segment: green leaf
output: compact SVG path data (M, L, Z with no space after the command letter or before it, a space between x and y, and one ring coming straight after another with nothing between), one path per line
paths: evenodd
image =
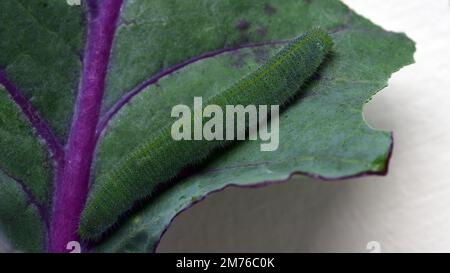
M121 18L121 24L118 28L111 64L111 70L108 76L108 87L105 95L104 110L108 109L125 93L162 70L204 53L219 49L232 47L244 44L267 41L291 39L314 27L319 27L329 30L339 29L355 19L355 14L350 12L348 8L337 0L330 1L326 0L311 1L307 0L270 0L266 1L256 0L213 0L157 0L151 1L139 0L137 1L126 1ZM358 20L357 24L365 24L365 20Z
M241 143L215 154L202 164L176 180L158 186L151 196L137 202L138 210L127 214L94 250L99 251L153 251L162 233L177 214L210 193L231 185L264 185L264 181L277 181L286 179L295 173L330 179L366 174L382 174L386 172L392 141L390 133L371 130L362 118L362 108L365 102L385 86L392 73L413 61L414 44L405 35L387 32L356 14L338 0L144 0L124 1L109 63L105 60L99 63L109 68L106 77L107 84L102 103L99 98L95 104L74 105L84 60L99 75L83 75L83 79L91 78L101 92L104 78L95 61L89 62L82 56L87 33L102 33L86 31L88 6L93 11L90 18L96 18L96 10L109 2L92 0L80 6L71 6L61 0L0 0L0 151L0 233L6 237L10 246L18 251L46 251L49 233L56 238L61 230L64 235L55 249L64 251L66 236L77 239L74 231L78 226L78 211L70 214L70 220L62 209L59 221L55 221L51 210L60 207L51 201L65 202L67 196L73 197L67 208L83 207L85 196L72 195L74 186L83 193L89 180L66 183L65 176L57 176L71 162L90 159L95 149L94 163L79 172L89 174L86 168L93 169L91 182L95 189L98 178L108 175L142 143L152 141L160 128L171 123L170 110L176 104L183 103L191 106L194 96L210 97L260 66L287 41L315 27L319 27L332 34L335 45L332 55L315 77L282 114L280 124L280 148L275 152L260 152L257 140ZM85 136L75 141L77 147L88 147L79 157L77 148L71 154L73 160L64 160L64 145L69 134L75 108L79 110L93 109L92 125ZM55 223L69 223L48 231L51 220ZM101 48L109 52L110 42L107 38ZM100 124L96 124L96 112L101 108ZM91 147L94 137L98 137L97 147ZM55 192L63 193L64 197L51 196ZM58 192L53 184L64 185ZM96 125L102 134L94 135ZM113 6L119 8L121 1L115 1ZM90 40L94 45L97 37L92 35ZM97 24L101 30L106 24ZM114 33L109 23L109 33Z
M50 195L52 176L52 172L48 160L48 156L46 151L21 111L12 101L8 93L0 86L0 169L16 179L22 181L24 185L39 203L41 205L48 206L50 202Z
M34 106L51 125L60 139L64 139L69 128L81 66L80 59L82 44L82 35L84 31L82 11L80 7L70 7L65 1L57 0L1 0L0 6L0 65L8 74L11 80L22 89L27 97L32 101Z
M320 25L332 32L335 45L333 55L318 75L283 114L280 119L280 148L275 152L267 153L259 152L259 142L245 142L218 154L199 168L196 175L165 186L166 190L155 192L142 209L130 216L100 244L96 251L153 251L162 233L178 213L209 193L223 188L231 184L246 186L264 182L285 180L295 172L330 179L335 179L365 174L385 174L392 146L391 133L372 130L364 121L362 115L363 105L378 91L385 87L391 74L403 66L413 62L414 43L404 35L384 31L351 11L338 1L270 1L270 10L262 1L246 3L254 8L245 8L240 1L219 1L209 5L196 6L195 10L186 9L186 16L178 16L179 24L170 20L171 16L150 16L151 12L156 12L154 7L146 9L146 3L135 1L125 10L129 24L124 26L133 29L136 36L143 40L159 27L158 22L169 27L160 39L167 39L185 50L171 52L172 44L159 42L166 47L168 54L152 55L151 63L160 63L163 68L172 61L165 58L180 54L186 58L199 48L201 52L220 46L239 43L240 20L245 20L250 27L246 27L242 34L246 41L283 40L293 37L313 26ZM273 46L254 46L199 60L159 80L134 97L111 121L98 150L96 166L96 177L112 171L121 160L126 157L145 139L151 139L161 126L170 122L170 108L180 102L191 106L194 96L202 96L206 99L254 69L277 49ZM218 24L211 27L213 31L209 32L210 21L206 24L196 17L204 18L208 15L217 19ZM202 38L198 39L203 43L183 44L194 33ZM264 37L259 36L256 27L262 24L266 29ZM129 78L116 77L125 87ZM123 45L120 50L133 51ZM231 6L224 8L219 3L225 3Z
M44 234L45 231L43 223L37 207L31 203L28 197L20 186L18 182L9 177L0 170L0 233L5 237L10 248L18 252L43 252L45 243Z
M114 167L114 172L108 176L97 177L96 181L84 210L80 224L79 232L82 239L91 239L97 237L116 222L119 216L133 207L135 201L151 194L158 185L177 176L185 167L200 163L218 149L231 145L231 141L223 140L217 140L177 141L172 138L171 130L172 122L168 121L154 138L145 138L141 140L142 144L134 149L130 154ZM229 105L285 105L297 94L301 86L315 73L326 58L332 47L331 37L320 29L316 29L308 32L290 42L264 64L229 87L223 89L213 97L205 97L205 105L215 105L224 109ZM228 136L232 130L225 128L223 134ZM244 134L245 130L236 129Z
M82 22L82 11L80 7L70 7L62 0L2 0L0 4L0 75L1 79L0 90L0 167L1 174L0 199L0 232L4 233L14 251L44 251L44 235L46 231L42 222L47 221L52 197L52 186L55 164L51 158L56 157L55 150L47 149L48 141L41 133L45 133L50 138L54 138L52 128L59 139L53 139L52 145L59 146L59 140L63 142L69 128L80 70L80 54L82 46L82 36L84 29ZM45 132L36 127L44 128ZM8 86L4 86L6 81Z

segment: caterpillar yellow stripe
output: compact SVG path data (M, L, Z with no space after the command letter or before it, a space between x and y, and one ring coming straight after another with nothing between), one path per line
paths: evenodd
M111 173L98 178L91 191L80 221L79 234L82 239L96 239L116 222L121 215L130 209L136 201L149 196L157 185L173 178L186 166L198 163L209 155L215 149L231 141L208 141L204 140L196 141L174 141L171 136L171 124L167 124L158 135L134 150L128 157L121 161ZM314 29L290 42L260 67L206 102L210 105L214 104L224 108L228 105L283 105L299 91L304 82L314 74L332 48L332 40L327 33L319 29Z

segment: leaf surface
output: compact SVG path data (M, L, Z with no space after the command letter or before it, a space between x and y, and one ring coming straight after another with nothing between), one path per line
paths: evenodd
M42 252L45 248L45 225L42 220L37 206L33 204L18 183L0 170L0 231L1 237L5 237L8 245L13 251L22 252Z
M45 251L45 242L46 226L41 223L48 222L56 164L54 158L62 156L62 146L69 129L76 89L79 80L82 37L84 30L82 11L80 7L70 7L62 0L5 0L0 2L0 164L1 177L0 204L1 209L0 230L15 251Z
M333 55L317 76L281 116L280 123L280 147L276 152L266 153L259 151L259 142L248 141L218 154L194 170L191 177L178 180L154 193L143 208L128 219L99 246L98 251L153 251L161 235L175 215L209 193L223 188L230 184L246 186L269 181L281 181L296 173L328 179L336 179L366 174L385 174L392 147L392 133L373 130L365 122L362 115L363 105L378 91L385 87L391 74L403 66L413 62L414 45L405 35L387 32L355 14L337 1L313 1L309 4L279 1L270 6L278 12L269 16L270 27L283 31L274 32L273 39L290 38L314 25L326 26L333 35L335 45ZM171 122L170 110L173 105L180 104L192 105L193 96L202 96L206 99L253 70L277 50L282 45L253 45L248 48L232 50L210 57L197 59L187 66L163 77L132 98L111 121L98 150L96 170L97 177L114 169L117 164L137 147L142 140L150 138L163 125ZM255 14L248 15L242 7L235 18L264 18L266 11L261 4L259 13L252 9ZM291 15L305 13L309 15L283 21ZM329 12L329 16L315 16L321 12ZM250 19L249 25L256 24Z
M5 89L0 85L0 147L1 151L0 156L0 162L1 170L19 181L23 181L23 185L36 200L40 205L47 206L50 201L50 194L52 174L47 153L43 144L35 133L19 108L11 101L11 97Z
M0 68L4 69L12 81L23 90L25 95L32 101L34 106L55 130L55 134L62 140L67 135L70 124L80 71L80 57L82 53L82 37L84 30L82 11L80 7L70 7L65 1L57 0L1 0L0 5L0 62Z
M230 185L263 185L268 181L283 181L295 173L328 179L336 179L366 174L385 174L393 144L391 133L373 130L365 122L362 115L363 105L378 91L385 87L392 73L413 61L414 43L404 35L385 31L352 11L338 0L213 0L126 0L123 4L111 51L108 44L104 46L112 54L107 66L105 95L97 106L101 114L96 136L98 140L95 149L87 149L83 159L94 155L90 184L95 187L102 177L109 174L141 144L152 140L160 128L175 121L170 117L171 107L180 103L192 105L194 95L209 98L257 68L289 40L315 27L320 27L332 35L335 44L332 54L317 74L282 113L280 123L280 148L275 152L260 152L259 141L247 141L220 151L174 180L161 185L143 201L135 195L137 209L122 216L112 231L105 233L101 242L91 242L95 251L154 251L164 230L178 213L209 194ZM52 218L55 185L61 185L57 174L64 164L64 148L73 124L76 102L80 82L91 75L82 75L88 23L87 9L109 2L89 0L82 6L70 6L63 0L1 0L0 8L0 231L17 251L42 251L46 249L49 222ZM61 219L72 225L69 234L79 226L76 212L73 219ZM70 184L60 192L71 195ZM84 200L84 195L73 198L78 202ZM102 87L102 77L98 77L97 86ZM89 185L88 178L80 184Z

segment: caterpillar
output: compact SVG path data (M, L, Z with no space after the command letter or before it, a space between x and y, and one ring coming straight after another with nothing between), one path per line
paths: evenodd
M182 169L190 165L198 163L209 155L214 150L231 142L224 140L208 141L204 140L196 141L174 141L171 136L171 127L169 123L154 138L136 148L129 156L120 162L112 172L98 178L91 191L81 218L78 233L83 240L96 239L116 222L121 215L131 209L135 202L152 194L155 186L171 179L178 175ZM306 80L314 74L332 48L333 42L327 33L319 29L314 29L292 40L264 64L215 96L209 99L206 103L224 107L228 105L283 105L297 93Z

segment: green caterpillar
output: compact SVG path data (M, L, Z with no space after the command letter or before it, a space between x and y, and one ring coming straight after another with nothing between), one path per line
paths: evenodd
M116 169L110 174L100 177L93 188L82 215L79 230L79 234L82 239L93 239L97 238L117 221L120 216L131 208L136 201L150 195L157 185L173 178L185 167L199 162L207 157L213 150L225 145L232 141L208 141L204 140L196 141L174 141L171 136L171 123L154 138L134 150L132 154L118 164ZM227 105L280 105L284 104L297 93L306 80L314 74L331 49L332 41L329 35L320 29L314 29L293 40L259 68L209 100L207 104L214 104L224 108Z

